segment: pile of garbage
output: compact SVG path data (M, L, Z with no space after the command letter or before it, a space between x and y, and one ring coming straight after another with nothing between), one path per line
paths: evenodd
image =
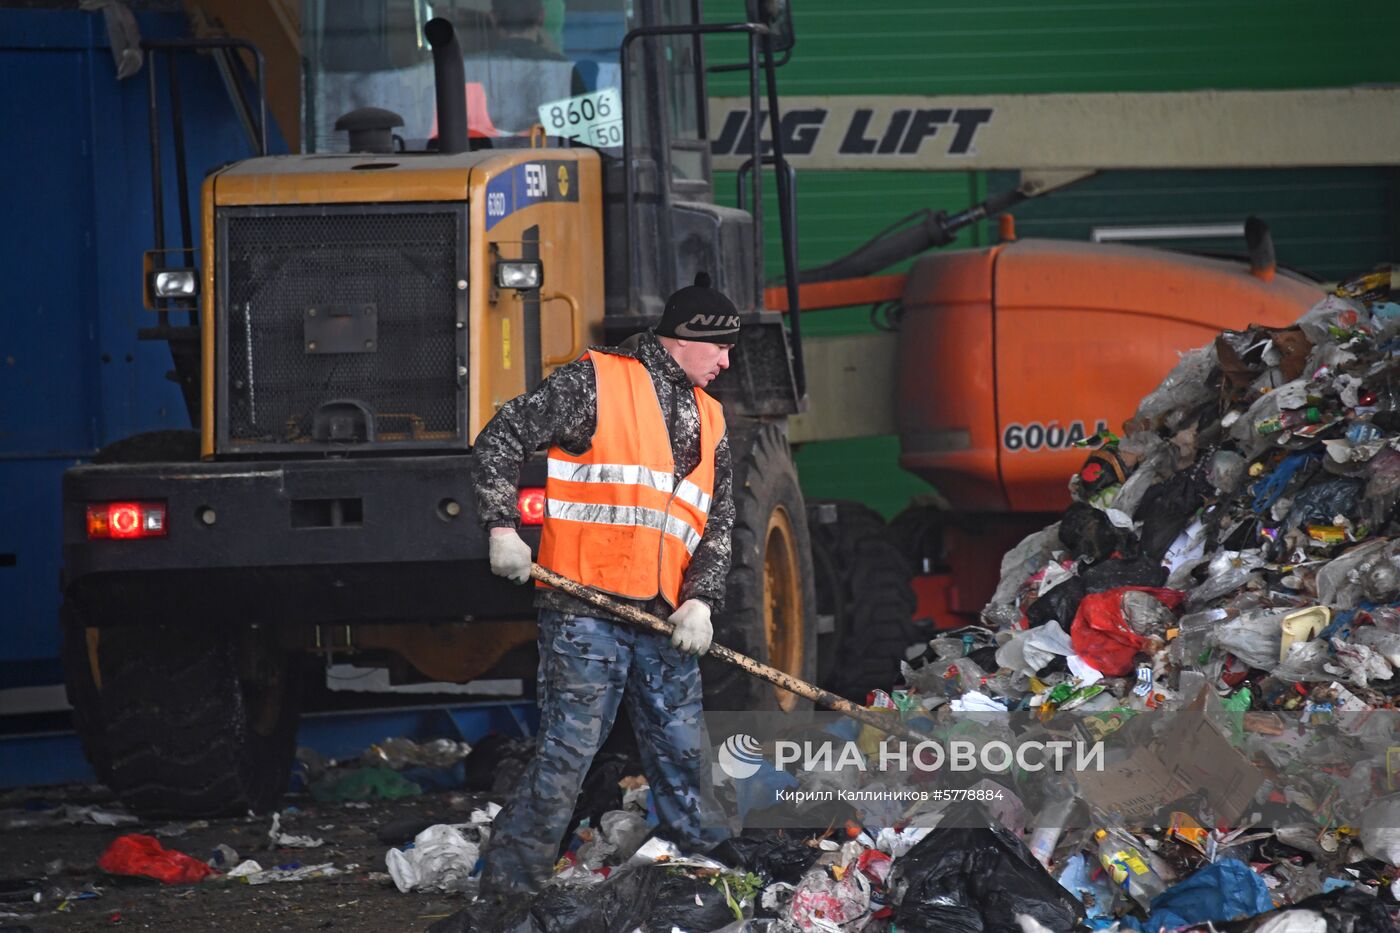
M1280 905L1288 916L1239 928L1279 930L1392 929L1400 878L1400 738L1395 711L1400 677L1400 310L1389 268L1345 283L1289 328L1222 332L1210 345L1188 352L1125 426L1124 437L1102 433L1070 486L1074 502L1059 522L1027 538L1003 560L1001 582L982 619L996 636L965 647L939 638L909 680L926 685L952 667L979 697L1011 710L1113 714L1119 721L1145 711L1215 710L1234 720L1229 745L1263 777L1227 826L1216 800L1147 815L1132 826L1101 824L1087 855L1056 826L1069 804L1043 823L1031 846L1069 889L1090 892L1095 861L1108 866L1112 883L1085 899L1090 917L1105 925L1134 901L1137 917L1122 917L1121 926L1154 931L1264 914ZM1209 891L1219 903L1206 913L1178 906Z
M1076 773L1036 782L1014 769L981 783L997 793L876 820L846 808L810 809L815 830L750 829L709 853L684 853L654 834L642 798L580 825L554 879L534 901L503 905L480 901L433 926L434 933L469 931L923 931L1209 930L1242 933L1386 933L1396 929L1400 879L1400 676L1400 311L1388 269L1345 283L1290 328L1223 332L1212 344L1187 353L1119 434L1090 438L1085 466L1069 481L1073 503L1059 522L1025 539L1004 558L999 587L977 626L941 633L903 667L903 683L870 693L867 703L910 727L983 713L1019 715L1052 728L1073 717L1120 760L1116 739L1149 730L1156 755L1137 797L1157 797L1144 807ZM1173 723L1152 714L1177 714L1194 729L1164 740ZM1172 751L1207 760L1190 766L1170 759Z

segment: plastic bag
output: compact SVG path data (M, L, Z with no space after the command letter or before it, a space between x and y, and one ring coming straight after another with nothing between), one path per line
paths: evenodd
M796 884L821 854L821 850L807 845L804 839L776 830L747 830L742 835L726 840L709 853L711 857L733 867L754 872L766 880Z
M996 662L1000 667L1028 677L1036 674L1050 664L1057 657L1055 653L1031 644L1031 640L1036 628L1015 633L1013 637L998 649L995 656Z
M1227 494L1232 494L1238 491L1243 483L1247 466L1247 460L1238 453L1228 450L1221 450L1213 454L1207 467L1206 478L1218 491Z
M535 751L535 739L526 737L508 737L495 732L484 737L473 748L465 760L463 789L469 791L502 793L512 790L525 766Z
M904 933L978 933L1020 929L1016 915L1025 914L1055 933L1074 929L1083 916L1082 906L1035 861L1025 844L975 808L959 805L949 810L944 822L971 828L935 828L904 856L896 860L890 879L895 926Z
M1048 562L1055 552L1062 547L1059 535L1059 524L1055 523L1026 537L1003 556L1000 567L999 583L988 606L989 610L995 607L1014 606L1018 592L1028 579Z
M1082 502L1074 502L1069 507L1059 524L1059 539L1073 555L1093 563L1106 559L1124 546L1125 533L1117 528L1103 511Z
M1359 687L1368 687L1371 680L1388 681L1393 675L1393 670L1385 657L1363 644L1346 642L1334 637L1331 642L1334 655L1329 663L1324 664L1324 670L1337 676Z
M1285 529L1297 528L1311 524L1330 525L1337 516L1352 518L1357 516L1357 506L1364 488L1364 483L1359 479L1342 477L1313 482L1301 489L1294 495L1292 506L1283 524Z
M1272 671L1278 666L1282 635L1281 626L1283 618L1291 612L1290 608L1281 610L1253 610L1243 613L1240 617L1215 627L1208 636L1208 642L1228 651L1251 667Z
M1085 581L1078 576L1072 576L1042 594L1026 610L1027 621L1031 627L1037 627L1053 620L1067 625L1072 622L1077 612L1079 604L1087 592Z
M1400 795L1392 795L1373 802L1362 814L1360 836L1363 847L1369 856L1386 862L1393 866L1400 866Z
M1319 639L1292 646L1286 658L1272 669L1273 677L1284 683L1319 681L1329 681L1335 679L1334 675L1326 671L1325 666L1331 658L1330 647L1326 640Z
M422 786L407 779L390 767L360 768L338 776L330 777L312 787L312 797L320 802L336 802L378 800L393 800L422 794Z
M1132 559L1109 559L1084 569L1081 574L1084 588L1091 593L1131 586L1160 587L1166 582L1168 574L1167 568L1163 567L1158 560L1142 555Z
M1364 566L1383 557L1392 542L1385 539L1378 539L1360 545L1335 558L1322 567L1315 578L1319 602L1335 610L1355 608L1364 595L1360 573Z
M622 809L623 793L620 782L625 776L641 774L643 770L640 760L633 755L616 752L600 752L594 759L584 779L569 829L571 833L582 819L588 819L593 826L600 826L602 818L606 812Z
M1226 921L1242 916L1252 916L1269 911L1273 907L1268 888L1260 877L1245 863L1235 859L1223 859L1201 869L1153 900L1151 912L1142 930L1151 933L1214 921Z
M1148 489L1133 515L1143 523L1140 539L1142 552L1159 561L1192 520L1203 502L1206 494L1214 492L1203 482L1198 482L1190 471L1173 475L1163 482Z
M1355 643L1367 646L1384 658L1394 667L1400 667L1400 634L1382 630L1373 626L1369 626L1360 629L1354 634L1352 639Z
M1187 598L1187 609L1193 611L1203 609L1216 599L1233 593L1244 587L1259 571L1265 565L1262 556L1258 551L1224 551L1216 552L1207 566L1207 579L1191 590Z
M1372 509L1373 514L1379 512L1379 517L1383 517L1395 503L1396 497L1400 495L1400 453L1390 447L1382 450L1367 463L1365 474L1367 479L1364 495Z
M1140 503L1148 490L1164 480L1173 472L1175 464L1175 453L1173 447L1154 433L1140 430L1120 442L1119 448L1121 455L1134 457L1137 463L1132 474L1121 487L1111 503L1114 508L1131 516L1136 515Z
M387 870L401 894L413 891L436 891L448 893L465 891L478 860L479 850L477 844L467 840L458 829L449 825L437 824L415 835L413 847L405 851L395 848L386 853Z
M814 869L804 876L794 892L784 918L788 926L804 933L844 933L844 931L861 929L870 912L871 900L870 882L861 871L848 868L839 880L834 878L824 869Z
M1308 910L1293 910L1272 916L1253 928L1252 933L1329 933L1329 927L1326 917L1320 913Z
M616 859L625 860L631 857L648 835L651 829L644 815L633 811L614 810L603 814L600 820L600 829L604 839L613 849Z
M1365 312L1355 301L1335 295L1327 295L1324 299L1306 312L1295 322L1314 345L1337 343L1331 334L1334 329L1351 329Z
M115 839L99 859L98 867L110 874L136 876L153 878L167 884L194 883L213 873L213 869L203 862L178 851L165 849L158 840L151 836L140 834L126 834Z
M1135 656L1147 646L1146 640L1131 629L1123 618L1122 597L1126 592L1137 591L1149 593L1173 611L1180 606L1183 599L1182 592L1167 589L1135 587L1111 590L1086 596L1081 603L1071 628L1071 638L1076 653L1098 671L1110 676L1123 676L1133 671Z
M1394 933L1395 928L1389 917L1388 907L1376 897L1348 885L1333 891L1309 897L1288 908L1263 915L1251 929L1251 933L1313 933ZM1317 917L1323 918L1323 926L1317 926Z
M1150 429L1165 427L1174 430L1193 416L1196 409L1214 400L1217 394L1209 385L1209 376L1217 364L1216 348L1213 344L1183 353L1178 363L1167 375L1157 388L1142 399L1130 423L1135 427Z
M548 885L527 905L482 901L429 927L429 933L583 933L642 930L646 933L671 933L673 927L688 931L714 931L735 922L735 915L727 902L723 887L688 873L684 868L658 864L615 870L604 883L584 886Z
M1124 620L1135 633L1141 636L1154 636L1164 638L1167 630L1175 622L1175 616L1170 609L1150 593L1142 590L1131 590L1124 593L1121 600Z

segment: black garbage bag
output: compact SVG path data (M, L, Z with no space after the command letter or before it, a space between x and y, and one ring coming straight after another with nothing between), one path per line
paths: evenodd
M1017 914L1027 915L1055 933L1073 931L1083 918L1083 907L1032 857L1026 845L974 805L958 805L946 812L942 827L933 830L904 856L895 861L889 885L897 900L894 921L901 933L1022 933Z
M1251 933L1275 919L1293 912L1313 911L1325 917L1328 933L1394 933L1397 926L1390 920L1390 907L1376 896L1352 887L1346 887L1307 898L1286 908L1261 914L1252 918L1216 925L1224 933Z
M1296 492L1293 499L1293 505L1284 522L1284 528L1293 528L1312 524L1329 525L1333 523L1335 516L1355 517L1365 484L1361 479L1347 477L1330 479L1312 483Z
M589 885L548 885L532 900L500 898L479 901L430 926L427 933L630 933L638 929L646 933L710 933L735 921L721 886L710 884L707 878L695 877L685 867L654 864L614 871L604 883Z
M1115 551L1125 546L1126 540L1131 537L1115 527L1104 512L1087 503L1073 502L1061 520L1058 532L1061 541L1077 557L1093 562L1107 558Z
M1058 584L1033 601L1026 610L1029 627L1037 627L1052 620L1059 621L1067 631L1075 616L1080 603L1087 592L1084 580L1079 576L1072 576Z
M509 737L493 732L476 744L464 760L463 790L489 792L495 790L498 779L507 774L518 776L534 753L536 739L521 737Z
M480 899L450 915L435 921L426 928L426 933L544 933L531 915L532 901L528 898L497 897Z
M623 790L618 782L625 776L643 774L643 767L640 759L633 754L618 752L600 752L595 757L584 779L572 819L565 836L567 842L582 819L588 817L591 826L598 827L604 813L622 808Z
M965 656L985 671L996 671L999 667L995 657L998 646L994 644L974 649Z
M710 885L707 879L696 878L662 866L650 866L637 870L650 876L653 889L649 908L645 916L634 916L627 925L614 925L615 933L628 933L639 926L646 933L672 933L676 929L688 933L709 933L734 922L736 918L726 899L722 885Z
M1161 587L1166 581L1170 572L1157 560L1140 555L1133 559L1112 559L1103 561L1083 569L1080 574L1086 592L1094 593L1132 586Z
M1298 906L1318 910L1327 918L1330 933L1393 933L1397 928L1391 918L1392 906L1385 903L1375 896L1352 887L1348 887L1318 895L1299 902Z
M1143 521L1140 541L1142 552L1159 562L1170 546L1187 526L1203 503L1206 494L1213 491L1205 481L1197 477L1197 471L1188 471L1175 474L1168 479L1148 489L1133 516Z
M740 836L725 840L709 853L710 857L741 871L750 871L764 879L765 885L774 881L796 884L821 854L820 850L807 845L804 839L779 830L748 829Z

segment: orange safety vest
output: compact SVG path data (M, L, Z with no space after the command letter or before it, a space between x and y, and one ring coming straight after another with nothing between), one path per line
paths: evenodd
M721 404L698 387L693 388L700 417L700 461L692 473L677 482L669 434L650 374L642 363L630 357L591 351L598 393L597 424L590 448L578 457L556 446L549 449L545 515L538 561L541 566L593 588L628 599L649 599L659 594L675 608L690 559L701 541L714 491L716 448L726 429Z

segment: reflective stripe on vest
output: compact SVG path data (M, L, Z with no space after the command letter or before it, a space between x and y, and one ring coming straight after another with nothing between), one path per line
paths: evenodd
M670 436L646 366L629 357L592 350L598 393L598 418L590 449L578 456L555 446L549 451L545 517L539 559L540 565L593 588L631 599L648 599L659 594L674 606L692 555L700 544L712 502L716 448L725 431L721 405L698 388L694 390L700 421L700 461L689 477L675 478Z
M703 537L681 519L656 510L642 507L578 503L547 499L547 514L553 517L574 521L605 525L642 526L660 530L681 540L689 554L693 554Z
M683 479L676 485L673 474L648 469L638 465L616 464L587 464L566 462L552 459L548 462L549 477L569 482L641 484L664 493L675 493L676 497L707 514L713 498L687 479Z

